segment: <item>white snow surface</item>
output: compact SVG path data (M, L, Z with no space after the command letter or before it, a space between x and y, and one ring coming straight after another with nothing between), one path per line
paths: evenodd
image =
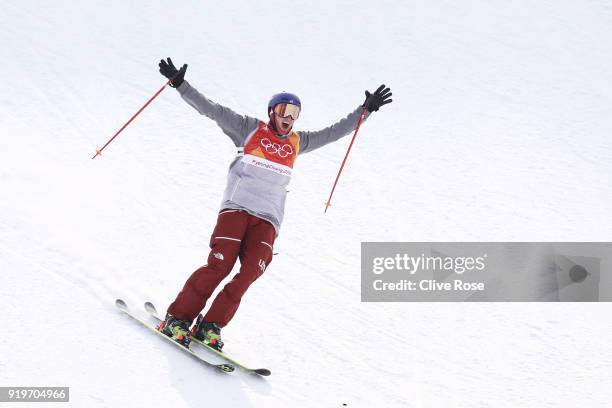
M612 398L612 324L607 303L360 303L360 242L365 241L612 241L612 141L612 4L603 0L483 1L392 1L274 2L3 1L0 16L3 78L0 87L0 302L3 334L0 338L0 386L70 386L70 405L77 407L344 407L606 407ZM394 102L375 113L362 127L327 215L323 206L351 137L299 158L290 190L285 221L274 249L279 252L265 274L249 289L234 320L223 331L227 351L249 365L270 367L271 378L215 374L116 311L113 300L120 296L137 309L148 299L164 311L193 270L205 263L228 166L236 149L211 120L199 115L169 87L94 161L90 156L165 82L156 69L159 59L170 56L177 64L188 63L187 79L205 95L244 114L265 118L268 96L283 89L300 95L304 106L296 129L317 130L348 114L382 82L392 87Z

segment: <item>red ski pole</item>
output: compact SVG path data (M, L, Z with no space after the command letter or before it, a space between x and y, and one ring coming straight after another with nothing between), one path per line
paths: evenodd
M94 159L98 156L101 156L101 152L125 129L150 103L163 91L168 84L170 84L171 80L168 80L141 108L112 136L100 149L96 149L96 154L91 158Z
M346 162L351 149L356 137L358 130L366 115L366 108L364 107L356 128L353 136L345 156L338 173L334 183L329 197L327 201L324 213L326 213L328 208L331 206L331 199L339 179L341 173Z

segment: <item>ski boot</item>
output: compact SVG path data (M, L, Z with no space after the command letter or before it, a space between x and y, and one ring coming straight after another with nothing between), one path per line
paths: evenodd
M196 323L191 331L191 335L197 339L203 342L210 347L220 352L224 344L221 339L220 332L220 327L215 323L210 323L203 320L203 316L200 314L197 318Z
M171 315L167 313L165 320L160 323L157 327L157 330L166 335L185 347L189 347L190 339L189 334L189 329L190 323L187 321L178 319Z

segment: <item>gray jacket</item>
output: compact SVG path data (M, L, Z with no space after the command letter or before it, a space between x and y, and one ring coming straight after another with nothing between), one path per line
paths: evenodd
M215 121L225 134L228 135L238 149L238 155L230 165L226 188L222 200L221 209L241 209L270 222L275 228L278 236L284 213L284 209L287 192L286 188L290 180L291 168L243 153L243 148L248 145L250 139L265 123L256 118L240 115L227 108L208 99L185 81L177 89L183 99L200 113ZM299 146L297 154L309 152L337 140L354 131L363 109L360 105L345 118L328 127L318 131L303 131L297 132ZM277 142L282 143L284 139L276 136L265 139L264 147L273 144L278 148Z

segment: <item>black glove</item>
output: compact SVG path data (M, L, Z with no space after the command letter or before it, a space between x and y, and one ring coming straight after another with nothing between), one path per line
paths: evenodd
M167 78L171 80L170 86L177 88L183 83L186 70L188 65L184 64L179 70L175 67L170 57L168 57L167 62L162 59L159 64L159 72Z
M384 105L392 102L392 99L388 99L392 96L392 94L389 87L385 88L385 86L383 83L372 95L369 91L365 90L366 99L362 106L370 112L377 111Z

